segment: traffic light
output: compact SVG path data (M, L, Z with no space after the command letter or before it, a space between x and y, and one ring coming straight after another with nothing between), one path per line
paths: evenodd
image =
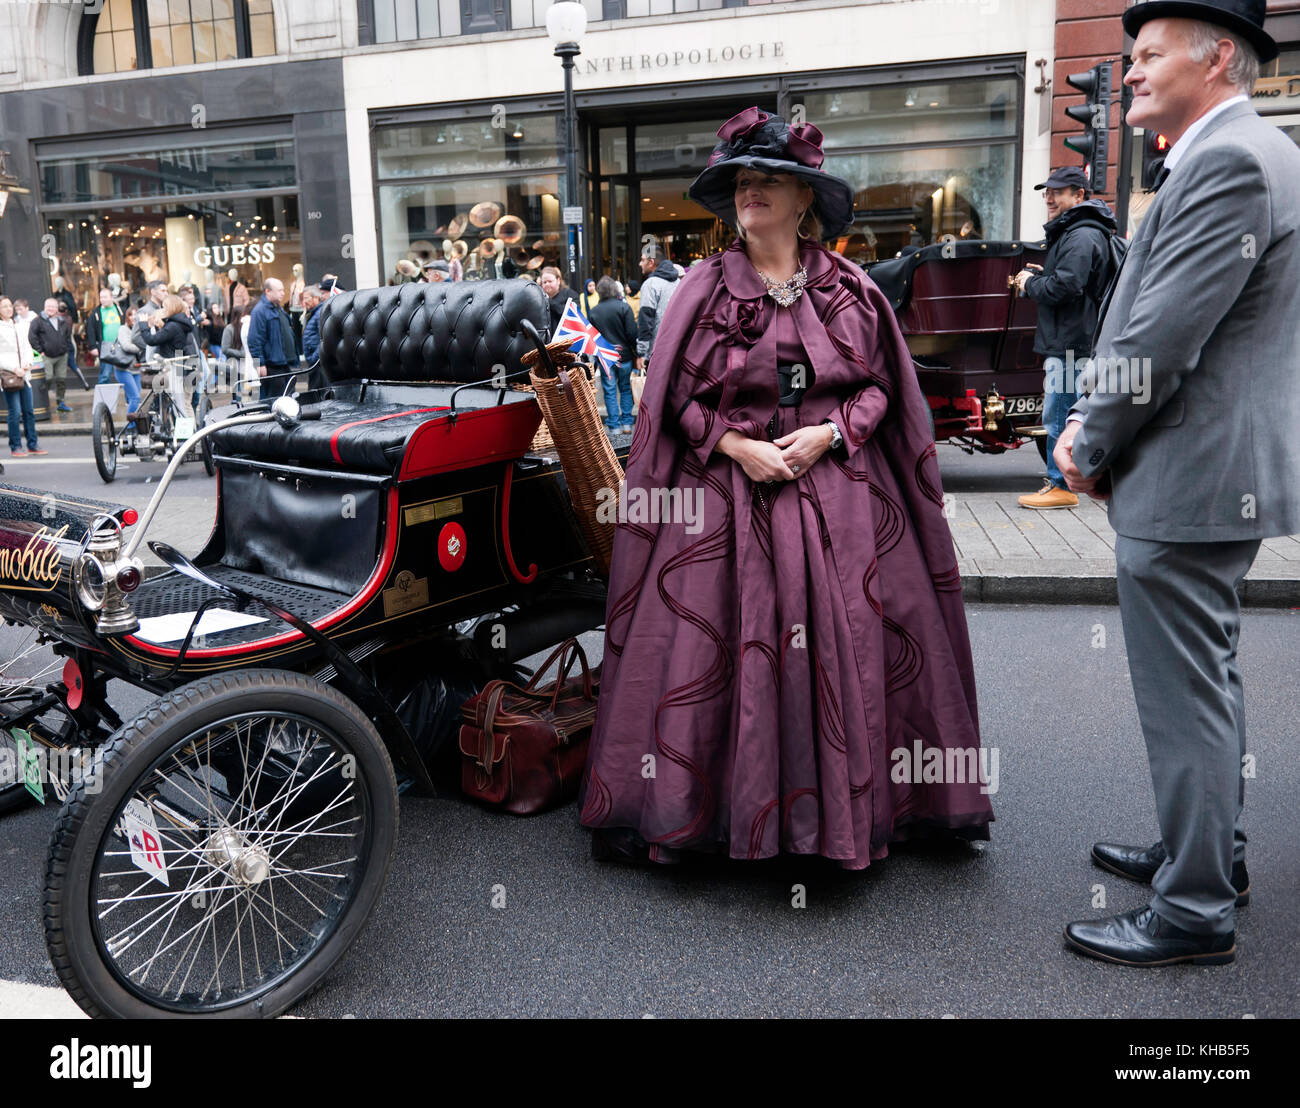
M1165 135L1152 131L1145 131L1144 138L1141 177L1142 189L1149 191L1153 189L1171 144Z
M1064 142L1067 147L1083 155L1087 172L1093 193L1105 192L1107 186L1109 142L1109 122L1112 99L1111 63L1105 61L1085 73L1066 76L1067 84L1085 94L1085 104L1065 108L1067 116L1084 124L1083 135L1065 137Z

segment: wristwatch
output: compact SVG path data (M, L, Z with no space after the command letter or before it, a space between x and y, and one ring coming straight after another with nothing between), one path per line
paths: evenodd
M843 436L837 424L832 419L827 419L823 422L832 428L832 437L830 443L830 449L837 449L843 444Z

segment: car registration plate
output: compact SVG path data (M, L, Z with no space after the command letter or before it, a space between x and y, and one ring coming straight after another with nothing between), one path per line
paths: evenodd
M1041 394L1037 396L1030 396L1008 397L1004 398L1005 410L1006 415L1011 417L1035 415L1042 415L1044 408L1044 398Z

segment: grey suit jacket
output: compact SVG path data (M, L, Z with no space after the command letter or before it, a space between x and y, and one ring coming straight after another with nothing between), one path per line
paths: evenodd
M1109 469L1113 483L1109 517L1116 532L1129 537L1173 542L1245 540L1300 532L1300 183L1300 148L1245 103L1220 113L1196 138L1152 203L1128 253L1101 323L1097 345L1097 388L1071 409L1084 418L1073 445L1073 458L1086 478Z

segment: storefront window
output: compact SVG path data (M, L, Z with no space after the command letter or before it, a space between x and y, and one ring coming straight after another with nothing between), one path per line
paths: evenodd
M707 165L708 159L717 142L717 122L638 125L635 134L635 172L646 174L667 171L678 171L690 168L701 170Z
M560 119L554 114L513 116L500 112L485 119L430 123L380 128L375 133L378 178L423 177L520 169L552 168L556 165L560 140Z
M277 141L215 145L205 147L144 150L138 153L119 152L89 157L41 158L42 192L46 204L56 204L153 196L199 194L283 187L297 184L292 139Z
M802 98L807 118L823 132L825 149L952 141L971 138L1015 137L1017 126L1017 81L1013 77L925 84L901 82L888 86L806 94Z
M1008 144L931 148L827 156L823 168L855 185L854 228L828 245L859 264L891 257L905 246L935 243L950 234L959 238L1008 239L1013 237L1015 146Z
M560 164L560 119L555 113L531 114L498 111L479 118L421 122L375 128L375 138L384 279L393 282L411 276L411 266L453 250L461 257L465 278L495 277L513 268L502 264L508 255L517 269L526 273L560 261L563 230L560 220L564 177Z
M798 96L806 117L824 133L825 169L846 178L855 189L855 225L829 245L859 264L891 257L905 246L935 243L948 234L963 238L1011 239L1015 232L1016 149L1018 142L1018 78L1011 77L928 82L902 80L883 86L812 92Z
M107 205L93 213L46 211L46 228L52 237L60 274L82 311L98 303L98 288L110 285L110 274L116 274L135 302L144 297L147 283L163 279L172 290L193 283L206 301L225 294L232 270L255 299L267 278L276 277L288 284L292 281L294 264L302 261L302 244L296 195L139 206Z
M450 254L461 258L466 279L502 276L504 259L509 256L518 272L535 272L543 265L558 265L562 253L561 194L563 175L556 173L513 178L477 178L383 185L378 189L383 242L384 279L391 284L410 276L411 266L399 267L399 262L412 263L417 269L424 261Z

